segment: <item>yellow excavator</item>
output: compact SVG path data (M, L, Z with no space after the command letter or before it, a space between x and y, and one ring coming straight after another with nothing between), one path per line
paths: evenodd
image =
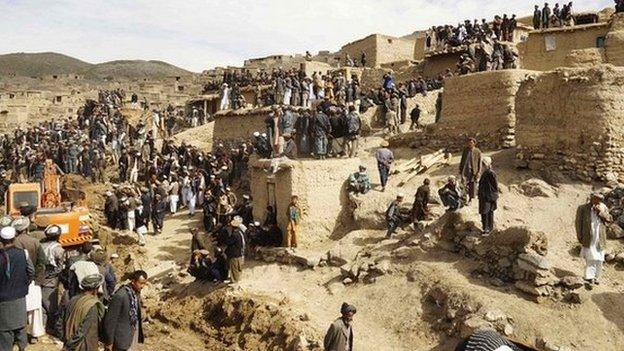
M34 222L39 227L46 227L53 224L59 226L62 231L59 241L63 247L77 246L92 240L93 236L89 225L90 219L90 214L84 199L75 203L62 202L60 189L61 181L61 176L57 171L57 165L49 158L45 163L43 179L40 183L16 183L10 184L5 195L6 213L14 217L20 216L20 207L27 205L37 208Z

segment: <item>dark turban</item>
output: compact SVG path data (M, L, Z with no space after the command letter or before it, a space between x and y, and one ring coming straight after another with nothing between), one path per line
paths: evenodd
M351 312L355 314L356 312L356 307L345 302L344 302L341 307L341 314L343 314L343 315Z

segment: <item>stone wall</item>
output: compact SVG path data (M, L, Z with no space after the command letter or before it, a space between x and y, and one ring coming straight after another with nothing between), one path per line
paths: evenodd
M567 66L566 57L575 50L593 48L597 48L597 39L606 35L609 30L609 23L594 24L550 29L539 31L532 31L525 42L518 44L522 68L530 70L548 71L560 67ZM553 44L553 48L547 48L547 41Z
M251 160L251 194L254 200L254 218L263 220L266 213L266 205L275 203L278 223L281 229L285 232L288 222L286 211L292 195L298 195L300 206L303 212L299 241L300 245L307 246L328 240L331 234L346 226L349 216L343 212L348 208L348 200L346 188L346 180L351 173L357 171L360 161L357 157L349 159L303 160L292 160L272 177L262 168L267 166L267 160ZM272 191L270 183L276 184Z
M621 174L620 179L624 178L624 97L624 68L607 65L602 65L590 68L569 68L543 73L533 80L527 82L520 88L516 99L517 121L517 143L523 147L528 155L539 154L538 158L545 158L546 162L553 161L564 165L565 170L573 171L582 179L604 178L610 173Z

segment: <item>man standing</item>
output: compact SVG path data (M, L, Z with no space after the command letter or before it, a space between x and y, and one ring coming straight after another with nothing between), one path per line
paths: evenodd
M548 29L549 27L551 13L551 9L549 7L548 3L545 3L543 8L542 11L542 29Z
M429 214L428 205L430 197L430 180L427 178L425 178L422 185L418 188L415 197L412 209L412 213L413 221L416 222L425 220Z
M227 257L231 282L236 283L240 281L242 277L242 267L244 263L244 256L245 244L244 235L241 229L242 220L237 215L230 223L230 233L226 241L226 246L225 253Z
M353 333L351 324L353 320L353 318L357 311L355 306L343 303L341 307L341 317L335 320L330 326L324 338L324 351L349 351L353 350Z
M349 112L346 116L347 121L346 122L347 132L345 136L345 154L349 157L357 157L358 142L358 138L360 133L361 127L361 120L359 115L356 111L355 106L351 105L349 107Z
M105 307L98 297L98 290L105 278L99 273L96 273L84 277L80 283L84 291L73 297L69 302L64 312L63 321L63 330L64 350L98 351L100 335L100 325L105 313Z
M498 192L498 187L496 175L491 168L492 161L490 157L483 157L482 163L485 169L479 180L478 192L479 208L479 213L481 214L482 222L482 228L483 234L488 234L493 230L494 224L494 212L497 208Z
M533 26L535 30L540 29L542 17L542 13L540 10L538 5L535 5L535 7L533 17Z
M482 161L481 156L481 151L476 146L476 139L470 138L467 143L467 145L464 149L462 155L459 168L459 173L462 180L462 184L464 184L468 193L468 204L475 196L475 183L477 182L481 172L481 165Z
M413 130L417 127L420 127L419 120L421 113L420 107L417 103L410 113L411 123L409 130Z
M389 145L388 141L384 140L380 143L381 148L376 151L376 157L379 174L382 188L382 192L385 191L386 186L390 171L390 166L394 160L394 156L392 151L386 147L390 146Z
M104 213L107 219L107 224L113 229L117 229L118 227L117 214L119 210L119 202L116 194L110 191L105 192L106 198L104 206Z
M44 323L47 330L53 330L56 322L57 312L59 311L60 289L60 284L59 277L64 267L65 259L65 251L58 241L61 234L61 228L57 225L50 225L45 229L44 233L46 237L41 244L47 260L45 268L45 275L41 286L42 290L42 303L44 314Z
M154 230L154 234L161 234L163 227L165 214L167 210L167 203L160 194L155 194L155 202L152 208L152 213L151 213Z
M581 255L586 260L585 279L589 284L598 284L598 278L600 277L606 248L606 224L612 221L612 218L607 207L603 202L603 195L598 193L593 193L590 198L590 202L579 206L576 213L576 219L575 223L577 238L579 242L582 246Z
M42 294L40 285L43 281L46 262L46 256L41 245L40 241L28 234L28 230L30 226L30 220L26 217L18 217L10 224L18 232L15 241L15 246L28 251L28 256L34 266L35 272L34 280L31 282L26 299L28 323L28 333L32 339L31 342L35 343L37 338L45 335L45 328L43 320Z
M0 350L13 350L13 345L16 343L20 351L24 351L28 343L26 329L27 322L26 313L26 295L28 294L29 286L34 276L34 268L28 257L28 251L15 247L15 240L16 232L13 227L8 226L0 229L0 241L2 244L0 251Z
M297 246L298 227L300 222L301 216L301 210L298 204L298 196L293 195L287 211L288 219L289 219L285 241L285 246L288 247L296 248Z
M315 151L317 158L321 159L325 159L328 152L328 134L332 133L330 121L327 115L321 110L319 106L312 123L312 132L314 140Z
M138 344L144 342L144 338L142 324L140 293L147 282L147 273L141 270L137 270L132 273L130 283L122 286L113 296L103 321L103 342L107 351L134 351L138 350Z
M391 236L401 224L402 218L400 212L400 204L402 203L404 196L403 194L399 193L394 201L393 200L386 211L387 232L386 237L391 237Z

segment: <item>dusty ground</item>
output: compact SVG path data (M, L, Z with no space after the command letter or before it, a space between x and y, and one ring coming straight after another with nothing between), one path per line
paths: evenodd
M624 340L623 271L613 265L606 265L602 284L586 294L584 303L576 305L548 300L537 303L510 285L495 286L475 272L478 263L439 246L428 250L412 250L407 257L393 257L390 252L421 236L409 230L399 233L398 240L385 240L383 230L373 229L353 230L335 243L354 255L364 249L389 256L389 271L371 284L343 284L339 267L320 267L305 270L296 265L261 262L248 258L245 266L243 283L234 288L194 281L184 273L190 246L189 228L199 225L200 213L191 219L184 211L166 221L163 235L149 238L144 249L136 247L134 235L123 235L112 241L123 260L130 253L132 260L115 263L123 269L143 268L150 274L152 283L144 293L149 318L147 343L142 349L192 350L215 349L272 350L297 349L306 343L311 349L320 341L329 323L337 317L340 304L344 301L357 305L358 309L354 324L356 350L453 350L457 335L447 335L443 311L430 296L438 289L486 310L500 310L508 316L513 327L513 338L532 346L541 338L566 350L623 350ZM513 169L513 150L491 153L502 190L495 222L498 228L522 225L546 233L549 245L548 256L557 275L582 274L583 261L578 258L573 223L576 206L584 202L591 187L559 177L554 173L535 173ZM373 191L364 199L383 207L395 196L399 177L392 177L387 193L380 192L372 154L381 139L379 135L362 140L360 157L368 166L374 183ZM544 178L557 187L551 197L527 197L518 191L516 185L532 177ZM447 175L457 173L458 155L454 155L449 165L433 170L425 175L432 178L433 189L437 189ZM395 151L399 163L428 150L399 149ZM424 176L418 176L399 190L411 198ZM609 240L610 249L617 252L623 249L621 243ZM41 344L34 350L55 349L49 344ZM477 209L474 202L469 210L475 217ZM328 251L324 246L319 252Z

